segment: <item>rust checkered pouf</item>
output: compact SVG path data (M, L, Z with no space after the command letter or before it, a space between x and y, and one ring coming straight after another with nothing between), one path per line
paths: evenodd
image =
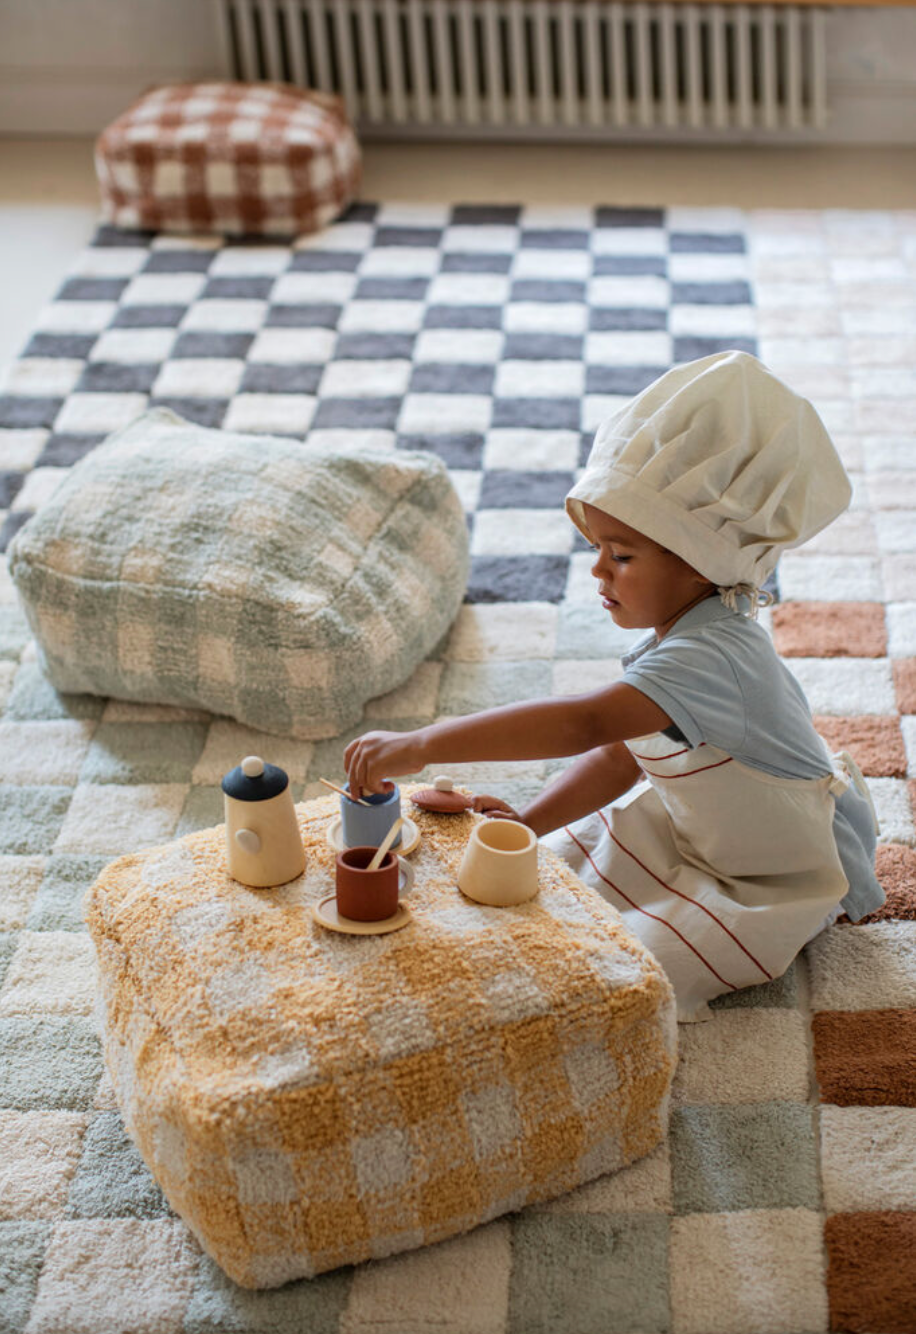
M101 133L95 149L104 218L117 226L182 232L215 231L220 233L289 235L318 230L332 221L355 196L360 178L360 148L339 97L278 84L208 83L163 86L148 92Z

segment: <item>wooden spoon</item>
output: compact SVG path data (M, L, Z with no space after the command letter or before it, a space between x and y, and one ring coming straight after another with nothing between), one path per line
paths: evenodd
M354 798L346 790L324 778L319 778L318 781L330 789L336 792L357 804L368 807L371 803L361 798Z
M372 871L379 869L381 863L394 841L404 822L403 817L399 817L393 824L366 869Z

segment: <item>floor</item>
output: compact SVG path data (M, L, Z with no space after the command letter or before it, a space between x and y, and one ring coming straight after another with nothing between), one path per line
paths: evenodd
M882 874L897 894L882 922L824 932L798 968L683 1032L671 1138L628 1176L611 1174L582 1193L416 1253L270 1293L237 1295L196 1253L128 1142L89 1026L93 978L79 906L85 886L111 857L221 820L220 776L250 747L250 732L227 719L183 720L122 701L81 699L79 716L64 716L42 677L9 581L0 591L0 775L13 791L0 826L0 850L18 869L0 896L0 1057L7 1062L3 1118L6 1237L15 1237L15 1326L188 1330L320 1328L357 1334L387 1329L452 1330L739 1330L804 1330L912 1328L913 1154L900 1149L915 1128L904 1052L912 1049L916 933L910 893L914 833L907 782L916 776L916 579L913 420L916 194L913 153L566 150L437 148L369 148L364 198L739 206L753 211L755 245L745 258L761 357L817 402L856 482L856 505L805 552L786 553L779 574L785 602L770 622L833 747L855 749L883 820ZM536 445L512 477L513 430L481 427L480 466L452 468L472 518L477 574L504 571L507 546L533 554L532 568L555 569L565 541L570 571L553 598L498 605L488 597L465 605L441 660L422 664L417 685L377 701L374 726L406 727L404 707L430 718L529 694L575 693L607 680L610 651L588 630L589 553L572 550L569 524L553 526L543 495L577 465L580 432L555 432L526 391L522 358L502 358L502 335L488 342L502 364L500 395L465 395L525 404ZM0 363L12 358L92 230L96 203L88 143L0 143ZM16 521L48 497L80 436L111 429L160 378L143 328L121 331L122 371L97 357L89 392L70 393L84 369L76 355L32 357L7 395L44 415L17 432ZM226 420L244 431L303 405L269 378L289 330L275 327L254 356L221 367L200 349L181 366L159 330L163 392L219 395L233 375L256 381L231 399ZM341 777L339 739L312 744L283 739L273 757L289 771L297 796L317 795L317 776ZM741 332L742 304L696 306L672 300L671 335ZM709 231L709 253L667 255L710 284L735 271ZM589 350L537 370L539 390L589 376ZM444 396L419 391L422 428L450 436ZM515 800L487 766L467 766L461 780ZM627 333L630 353L661 343L667 365L667 340ZM557 303L542 302L538 332L553 334ZM782 210L833 208L825 225ZM341 412L357 381L350 374L332 393ZM124 279L144 255L120 257ZM590 340L599 359L614 337ZM529 763L526 782L544 783Z
M365 151L363 197L367 199L486 202L724 205L753 209L818 208L916 210L916 150L909 148L751 148L471 144L368 144ZM0 334L0 377L20 350L42 305L50 299L94 229L97 200L90 139L0 139L0 288L5 306ZM562 153L562 171L557 170L557 156Z

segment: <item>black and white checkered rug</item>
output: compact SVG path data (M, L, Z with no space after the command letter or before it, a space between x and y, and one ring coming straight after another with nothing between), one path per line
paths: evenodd
M468 601L562 602L569 586L572 553L582 548L561 508L600 419L675 363L734 346L756 352L745 237L741 230L702 230L656 209L544 209L507 206L412 206L357 204L331 229L286 246L133 233L103 227L40 321L0 398L0 424L8 449L0 480L3 548L67 467L148 406L163 405L207 426L284 435L315 444L359 443L433 451L447 462L471 518L473 564Z

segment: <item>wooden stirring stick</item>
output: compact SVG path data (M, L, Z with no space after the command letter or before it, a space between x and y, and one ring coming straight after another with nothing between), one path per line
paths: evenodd
M369 863L366 869L372 871L379 869L381 863L395 839L404 822L402 817L400 817L394 822L384 840Z
M318 781L328 788L336 792L350 800L367 807L371 805L371 803L361 798L354 798L344 789L324 778L319 778Z

